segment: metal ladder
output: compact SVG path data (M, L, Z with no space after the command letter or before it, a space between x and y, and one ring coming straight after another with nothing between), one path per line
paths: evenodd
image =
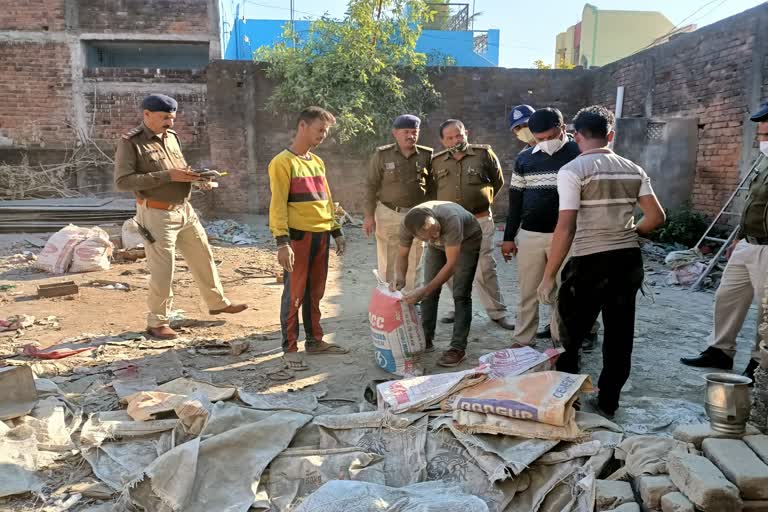
M758 169L766 157L761 152L752 165L750 169L730 196L725 204L696 244L692 249L698 252L701 245L705 240L722 244L715 255L711 258L707 267L690 288L690 291L696 291L711 272L723 254L737 236L739 229L738 225L733 229L726 239L710 236L710 234L714 227L723 217L728 216L740 217L741 213L729 210L738 196L749 189L749 184L756 174Z

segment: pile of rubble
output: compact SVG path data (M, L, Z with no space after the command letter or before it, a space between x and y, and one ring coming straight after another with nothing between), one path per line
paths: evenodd
M596 510L628 512L652 511L675 512L768 511L768 438L751 426L744 435L729 435L712 430L708 424L678 426L671 439L647 436L630 437L616 449L616 457L625 461L624 468L605 480L597 480Z

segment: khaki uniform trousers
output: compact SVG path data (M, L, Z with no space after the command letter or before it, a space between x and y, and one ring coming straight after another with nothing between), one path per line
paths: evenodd
M714 307L714 329L708 345L720 349L733 358L736 353L736 340L755 297L758 297L758 307L760 308L765 292L766 273L768 273L768 245L754 245L742 240L735 247L722 276L721 282L715 294ZM752 359L758 360L760 356L759 348L760 336L756 328L756 336L751 355ZM759 310L757 323L759 328L762 311Z
M154 243L145 242L145 249L150 276L148 302L149 312L147 318L147 327L154 328L169 325L169 316L172 309L173 292L172 285L175 266L176 248L181 252L200 290L202 296L209 309L214 310L226 308L230 303L225 297L205 231L196 213L188 201L177 210L165 210L150 208L144 205L137 205L137 221L146 228L155 239Z
M553 234L527 231L520 229L518 233L516 243L518 247L518 252L516 257L519 294L519 300L513 340L521 345L530 345L534 343L539 324L539 311L538 288L544 276L546 266L549 258ZM559 339L557 311L556 305L551 305L550 310L550 328L553 339ZM560 280L558 272L558 287Z
M407 213L398 213L379 202L375 212L378 272L380 277L390 284L395 280L395 268L400 245L399 236L401 222ZM409 256L408 267L406 278L406 289L410 290L422 285L423 281L423 266L422 257L424 249L424 242L414 239Z
M497 263L494 256L496 227L491 214L486 217L477 219L481 227L483 236L478 262L473 284L473 288L477 291L478 297L490 318L495 321L502 319L507 315L507 309L498 284ZM452 291L453 280L451 279L445 285Z

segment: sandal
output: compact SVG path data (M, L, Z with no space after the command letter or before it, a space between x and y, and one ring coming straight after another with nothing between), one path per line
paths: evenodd
M333 344L322 341L318 341L310 344L306 342L305 347L305 351L307 355L325 354L338 355L349 353L349 349Z
M309 370L309 366L304 362L303 357L299 354L295 352L289 352L284 354L282 358L283 364L285 369L289 370L298 371L304 371Z
M296 376L290 371L285 369L277 368L270 371L266 374L269 379L275 381L287 381L292 379Z

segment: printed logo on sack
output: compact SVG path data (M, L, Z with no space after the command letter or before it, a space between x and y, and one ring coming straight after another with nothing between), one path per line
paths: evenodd
M376 361L379 367L391 373L396 372L396 365L395 360L393 354L391 350L383 349L377 347L375 354Z
M518 419L537 421L538 417L538 410L530 405L511 400L483 399L479 399L459 398L457 406L462 410L480 413L493 414Z

